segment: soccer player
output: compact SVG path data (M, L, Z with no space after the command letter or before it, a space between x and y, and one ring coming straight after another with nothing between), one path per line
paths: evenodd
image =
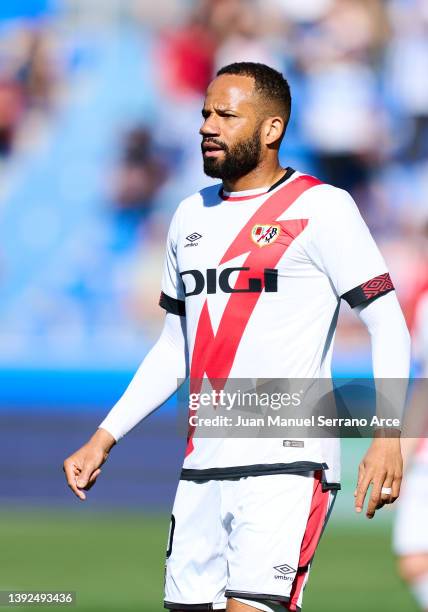
M421 438L410 437L403 439L403 450L406 478L398 506L394 530L394 550L398 558L398 569L401 576L405 580L419 605L421 610L428 612L428 529L426 517L428 505L428 424L426 410L428 367L428 290L420 298L417 305L415 323L413 334L415 353L415 357L421 368L420 377L417 381L408 416L410 432L414 437L419 431Z
M201 130L204 171L222 181L181 201L172 220L168 236L160 306L167 311L162 335L143 361L125 393L86 445L67 459L64 466L69 486L81 500L96 480L113 444L165 401L189 372L192 392L200 391L200 380L329 378L334 336L341 297L351 305L370 331L375 377L408 377L409 336L386 265L349 193L279 163L278 154L292 108L289 85L280 73L263 64L237 63L222 68L206 90ZM167 555L164 605L168 609L182 611L226 610L230 612L299 610L311 563L339 484L339 441L331 438L297 440L201 437L190 427L185 460L173 508ZM355 501L356 511L361 513L367 491L372 486L366 513L370 519L383 504L393 502L399 495L402 465L399 437L386 436L379 429L360 465Z

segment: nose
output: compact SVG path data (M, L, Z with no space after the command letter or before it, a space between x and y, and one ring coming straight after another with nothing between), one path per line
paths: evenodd
M199 131L200 135L207 137L208 136L220 136L220 131L218 123L214 115L211 115L204 120Z

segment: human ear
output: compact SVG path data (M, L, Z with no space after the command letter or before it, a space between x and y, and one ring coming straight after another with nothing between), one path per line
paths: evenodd
M283 119L279 116L270 117L265 121L264 130L264 143L267 145L271 145L280 140L284 130L284 123Z

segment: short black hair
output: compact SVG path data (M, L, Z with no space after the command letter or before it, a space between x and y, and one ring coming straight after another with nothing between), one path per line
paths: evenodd
M225 66L218 70L216 76L227 75L232 75L252 77L254 81L255 90L267 101L276 105L284 121L284 134L290 117L291 109L291 96L289 83L280 72L262 63L248 62L237 62Z

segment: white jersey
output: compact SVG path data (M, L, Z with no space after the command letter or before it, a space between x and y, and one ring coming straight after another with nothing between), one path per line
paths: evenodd
M168 311L185 316L191 379L267 378L271 379L330 378L333 343L341 297L353 307L391 291L393 287L384 261L351 196L346 192L288 168L284 177L270 188L227 194L217 185L204 189L181 202L173 218L169 231L160 305ZM285 446L282 439L202 438L191 427L182 477L190 479L222 478L323 469L328 481L335 484L339 478L339 440L330 438L306 438L302 444Z

